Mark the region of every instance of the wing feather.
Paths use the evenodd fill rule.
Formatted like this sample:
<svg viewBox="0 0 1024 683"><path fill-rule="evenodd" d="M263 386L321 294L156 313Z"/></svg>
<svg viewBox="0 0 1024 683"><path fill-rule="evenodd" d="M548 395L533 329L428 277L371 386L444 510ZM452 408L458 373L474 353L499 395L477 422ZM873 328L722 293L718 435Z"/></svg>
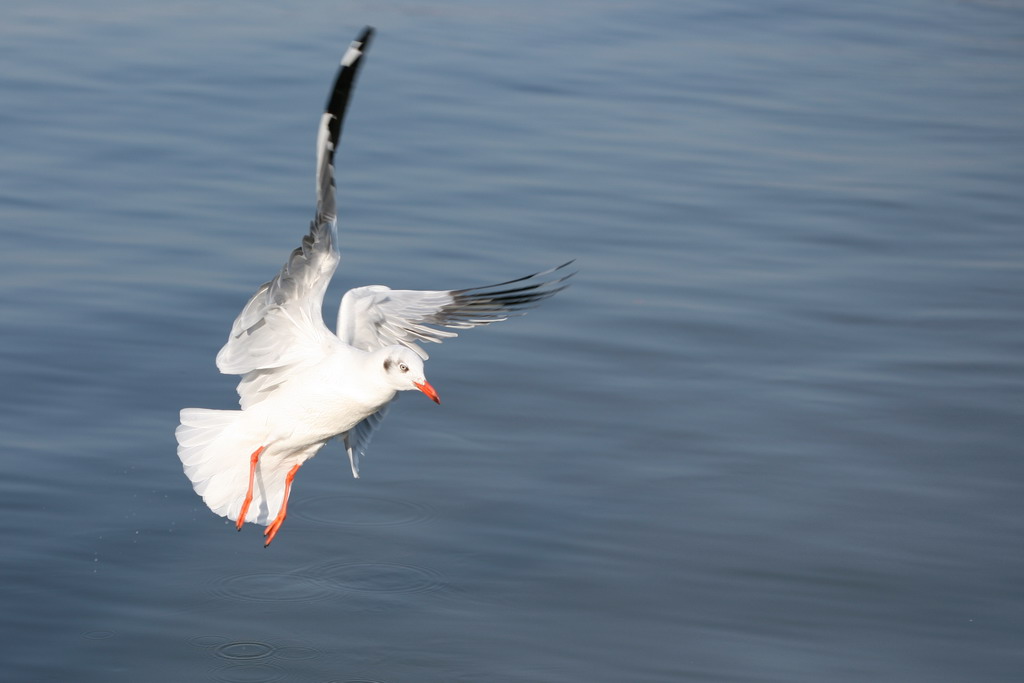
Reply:
<svg viewBox="0 0 1024 683"><path fill-rule="evenodd" d="M432 291L393 290L379 284L350 290L343 297L338 318L337 335L343 341L362 350L371 351L393 344L403 344L427 359L427 354L416 342L439 343L458 334L451 329L466 329L505 320L514 315L519 315L568 286L566 282L575 273L564 273L572 260L555 268L494 285L464 289Z"/></svg>
<svg viewBox="0 0 1024 683"><path fill-rule="evenodd" d="M380 425L389 410L391 403L387 403L380 409L363 420L343 435L344 444L350 460L351 469L354 478L359 478L359 468L360 458L364 456L373 435Z"/></svg>
<svg viewBox="0 0 1024 683"><path fill-rule="evenodd" d="M275 278L261 286L250 299L234 322L227 342L217 355L217 365L222 373L246 375L238 387L243 405L257 401L281 381L271 376L276 369L318 361L332 344L334 336L322 321L323 296L340 260L337 247L334 169L334 153L339 141L346 110L363 55L374 32L368 26L349 47L342 59L318 130L316 173L317 206L309 230Z"/></svg>

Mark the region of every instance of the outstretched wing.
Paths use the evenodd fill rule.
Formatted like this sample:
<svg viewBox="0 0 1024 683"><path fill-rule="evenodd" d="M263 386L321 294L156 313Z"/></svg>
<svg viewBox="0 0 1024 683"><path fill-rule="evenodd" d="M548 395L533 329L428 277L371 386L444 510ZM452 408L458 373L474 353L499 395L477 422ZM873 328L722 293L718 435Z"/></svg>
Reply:
<svg viewBox="0 0 1024 683"><path fill-rule="evenodd" d="M347 292L342 299L338 317L337 336L343 341L357 348L370 351L394 344L402 344L412 349L426 359L427 355L416 342L439 342L458 335L452 329L465 329L501 321L523 312L567 287L566 281L574 274L564 272L572 260L553 269L494 285L459 290L435 291L395 290L379 285L356 288Z"/></svg>
<svg viewBox="0 0 1024 683"><path fill-rule="evenodd" d="M341 135L342 124L357 72L373 32L368 26L349 47L341 61L330 97L320 122L317 143L317 208L309 232L276 277L259 288L234 322L227 342L217 355L217 367L225 374L257 373L239 384L239 392L245 402L247 393L263 395L277 385L272 370L307 362L315 362L327 352L333 336L323 321L321 311L324 294L339 261L336 243L336 216L334 170L334 153Z"/></svg>

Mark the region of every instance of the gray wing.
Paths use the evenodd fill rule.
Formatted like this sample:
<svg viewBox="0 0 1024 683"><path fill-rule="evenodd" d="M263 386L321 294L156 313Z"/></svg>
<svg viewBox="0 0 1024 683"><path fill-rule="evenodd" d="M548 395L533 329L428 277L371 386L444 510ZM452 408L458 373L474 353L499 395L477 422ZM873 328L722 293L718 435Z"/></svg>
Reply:
<svg viewBox="0 0 1024 683"><path fill-rule="evenodd" d="M274 279L262 285L251 298L233 324L228 340L217 356L217 365L221 372L228 374L257 373L239 384L239 392L245 402L247 393L257 400L274 387L281 379L273 377L274 370L317 360L330 348L333 335L323 322L321 310L324 294L340 259L336 244L336 216L334 170L334 153L340 138L344 116L358 70L373 31L368 27L349 47L341 61L330 97L320 122L317 141L317 207L309 232Z"/></svg>
<svg viewBox="0 0 1024 683"><path fill-rule="evenodd" d="M349 457L353 476L359 479L359 459L364 456L370 440L389 410L391 403L389 402L376 412L370 415L347 432L343 434L344 445Z"/></svg>
<svg viewBox="0 0 1024 683"><path fill-rule="evenodd" d="M555 268L494 285L457 290L419 291L411 290L393 290L380 284L350 290L343 296L338 317L337 336L343 341L357 348L370 351L394 344L402 344L414 350L426 359L427 355L416 342L439 342L458 335L452 329L466 329L505 320L510 316L522 313L567 287L566 281L575 274L564 271L573 261Z"/></svg>

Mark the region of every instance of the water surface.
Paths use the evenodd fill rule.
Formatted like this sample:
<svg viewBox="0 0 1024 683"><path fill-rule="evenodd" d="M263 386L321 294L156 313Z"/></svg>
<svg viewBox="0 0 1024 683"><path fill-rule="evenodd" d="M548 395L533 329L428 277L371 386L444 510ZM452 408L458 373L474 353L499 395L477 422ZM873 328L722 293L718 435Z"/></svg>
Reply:
<svg viewBox="0 0 1024 683"><path fill-rule="evenodd" d="M587 2L498 4L445 0L433 3L308 2L298 8L242 3L7 2L0 11L0 142L0 305L3 309L0 483L4 662L9 680L142 681L1004 681L1019 677L1024 617L1022 514L1024 215L1024 9L1016 2ZM298 242L312 213L314 128L338 57L364 23L379 28L352 106L338 166L343 263L328 294L327 320L346 287L374 283L413 288L461 287L503 280L576 257L581 271L571 288L529 315L434 347L427 370L445 405L405 396L375 439L358 481L336 443L301 470L289 519L268 551L254 526L237 533L193 494L173 450L178 409L235 406L234 378L218 375L212 361L241 305Z"/></svg>

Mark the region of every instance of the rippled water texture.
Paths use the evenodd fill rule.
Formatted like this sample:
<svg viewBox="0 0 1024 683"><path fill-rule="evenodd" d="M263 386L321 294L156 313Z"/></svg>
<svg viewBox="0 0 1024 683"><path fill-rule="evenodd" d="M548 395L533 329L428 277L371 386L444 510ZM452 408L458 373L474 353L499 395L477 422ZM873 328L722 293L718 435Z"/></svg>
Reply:
<svg viewBox="0 0 1024 683"><path fill-rule="evenodd" d="M0 8L0 300L2 307L0 422L0 582L4 680L100 682L341 682L1010 681L1024 670L1023 462L1024 122L1024 6L1014 0L829 3L801 1L478 2L128 3L5 1ZM327 296L328 323L345 288L381 282L400 288L463 287L499 281L578 258L574 286L523 318L466 333L432 351L427 369L445 404L406 395L388 417L354 481L341 448L333 443L298 474L289 518L269 550L255 526L239 532L205 508L180 470L173 435L180 407L234 408L234 378L217 375L213 359L248 294L277 271L311 219L315 127L338 57L364 23L379 28L351 108L339 159L342 266Z"/></svg>

